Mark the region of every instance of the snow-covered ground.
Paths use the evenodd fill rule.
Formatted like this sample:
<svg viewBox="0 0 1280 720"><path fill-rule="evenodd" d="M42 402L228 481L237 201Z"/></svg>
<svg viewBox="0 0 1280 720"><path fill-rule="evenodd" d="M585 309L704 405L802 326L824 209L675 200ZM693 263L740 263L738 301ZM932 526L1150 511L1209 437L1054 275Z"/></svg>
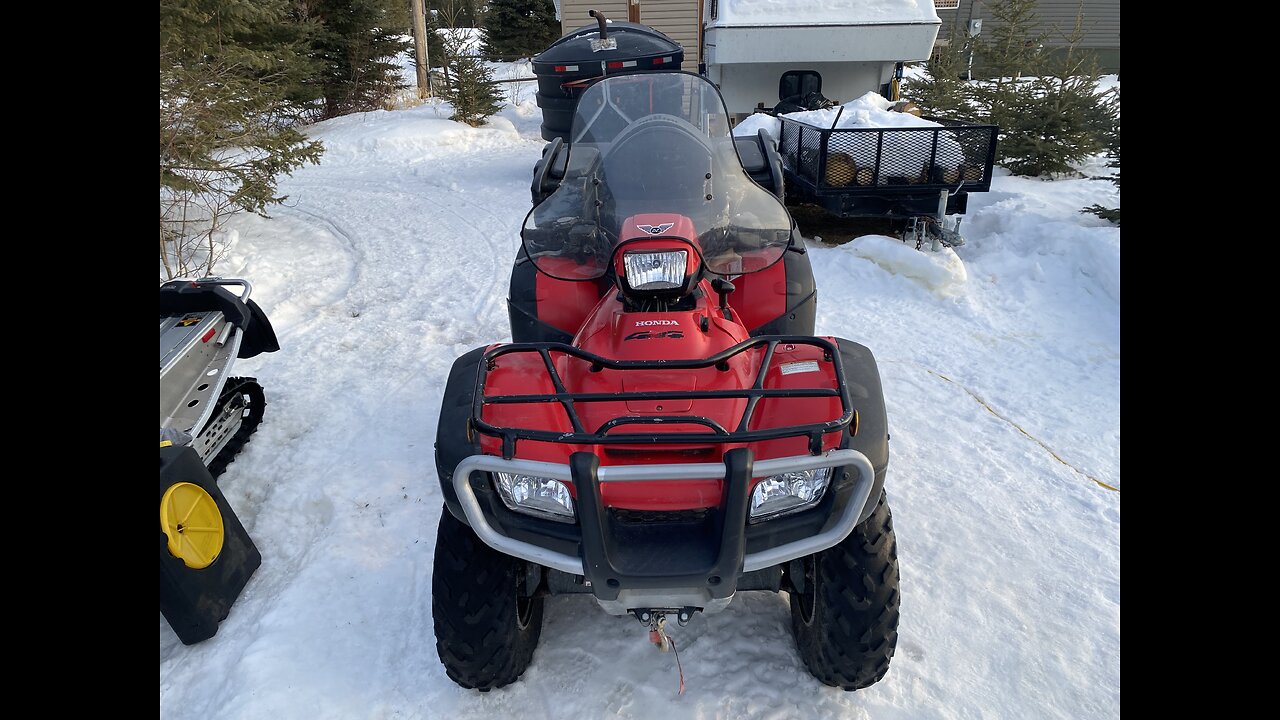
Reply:
<svg viewBox="0 0 1280 720"><path fill-rule="evenodd" d="M262 427L219 482L262 553L264 562L213 639L188 648L160 621L160 713L162 718L740 718L1119 718L1120 709L1120 231L1078 209L1116 201L1115 187L1103 181L996 177L991 193L973 195L963 229L970 242L953 254L929 257L874 236L836 247L809 243L819 291L818 331L865 342L878 356L889 410L892 456L887 487L899 540L903 596L899 650L884 681L852 694L822 686L805 671L792 645L786 596L742 592L726 611L673 629L689 689L679 697L674 658L654 651L637 621L604 615L588 597L549 598L541 644L521 682L485 695L461 689L447 679L434 651L430 596L433 543L442 503L431 452L444 381L453 358L476 346L510 338L504 298L541 142L530 82L489 128L470 129L447 120L449 110L436 105L338 118L311 129L328 147L322 164L301 169L279 186L290 198L267 219L243 214L232 221L235 239L221 274L248 278L279 335L282 351L238 363L235 372L260 378L269 402Z"/></svg>

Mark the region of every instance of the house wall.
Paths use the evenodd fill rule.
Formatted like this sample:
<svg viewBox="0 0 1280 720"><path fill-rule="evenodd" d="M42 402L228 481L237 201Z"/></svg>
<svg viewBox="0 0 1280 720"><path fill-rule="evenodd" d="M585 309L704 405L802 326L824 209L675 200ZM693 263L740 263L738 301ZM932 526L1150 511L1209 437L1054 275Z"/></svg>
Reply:
<svg viewBox="0 0 1280 720"><path fill-rule="evenodd" d="M1039 0L1036 11L1040 30L1049 34L1044 43L1046 49L1064 44L1063 36L1073 31L1078 11L1083 11L1085 37L1080 46L1095 52L1104 72L1118 73L1120 69L1120 0L1075 0ZM949 35L953 26L958 28L951 37L963 37L969 19L983 19L983 34L987 33L993 21L989 11L981 0L960 0L956 10L937 10L943 24L939 39Z"/></svg>
<svg viewBox="0 0 1280 720"><path fill-rule="evenodd" d="M697 71L698 4L698 0L639 0L640 22L656 29L665 34L684 48L683 70ZM628 17L628 0L561 0L562 36L594 21L588 14L588 10L594 9L604 13L609 20L626 21Z"/></svg>
<svg viewBox="0 0 1280 720"><path fill-rule="evenodd" d="M696 0L640 0L640 23L652 26L670 37L685 49L684 69L696 71L698 61L698 4Z"/></svg>

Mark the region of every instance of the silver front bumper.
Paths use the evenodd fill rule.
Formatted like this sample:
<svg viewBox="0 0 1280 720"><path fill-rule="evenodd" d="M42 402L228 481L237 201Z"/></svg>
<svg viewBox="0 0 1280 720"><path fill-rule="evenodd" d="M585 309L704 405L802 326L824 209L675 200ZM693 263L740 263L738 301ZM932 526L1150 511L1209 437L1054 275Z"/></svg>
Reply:
<svg viewBox="0 0 1280 720"><path fill-rule="evenodd" d="M769 567L827 549L841 542L852 532L869 498L874 482L874 467L865 455L853 449L831 450L821 455L803 455L755 462L751 475L760 477L824 467L854 466L858 473L851 497L836 522L818 534L761 551L745 554L742 571L749 572ZM483 542L500 552L574 575L585 575L581 558L508 537L495 530L489 523L470 484L470 475L476 471L520 473L573 482L569 465L517 459L508 460L488 455L473 455L462 460L454 471L452 484L469 524ZM722 463L651 465L605 466L599 468L599 482L629 482L663 480L698 480L725 479L727 467Z"/></svg>

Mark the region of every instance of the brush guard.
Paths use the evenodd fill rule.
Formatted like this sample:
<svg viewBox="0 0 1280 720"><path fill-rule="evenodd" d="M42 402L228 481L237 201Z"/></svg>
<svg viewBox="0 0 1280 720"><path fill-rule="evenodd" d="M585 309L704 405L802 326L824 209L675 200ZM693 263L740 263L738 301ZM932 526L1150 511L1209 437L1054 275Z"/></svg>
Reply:
<svg viewBox="0 0 1280 720"><path fill-rule="evenodd" d="M833 450L821 455L797 456L754 462L750 449L740 448L726 452L724 463L690 463L601 467L594 453L573 453L569 465L473 454L460 462L451 481L469 525L486 545L503 553L584 578L605 609L620 615L633 608L723 608L734 593L741 573L756 571L830 548L843 540L854 528L874 486L875 471L868 457L853 449ZM685 552L680 538L669 539L661 553L629 552L627 543L621 543L599 494L601 482L722 479L727 485L716 518L718 545L711 553L700 552L713 560L672 573L667 562ZM840 468L853 465L857 474L852 494L836 521L817 534L753 553L745 553L745 530L751 478L822 467ZM578 494L577 517L582 533L579 557L501 534L488 520L469 479L475 471L531 474L573 483ZM656 562L645 566L646 557Z"/></svg>

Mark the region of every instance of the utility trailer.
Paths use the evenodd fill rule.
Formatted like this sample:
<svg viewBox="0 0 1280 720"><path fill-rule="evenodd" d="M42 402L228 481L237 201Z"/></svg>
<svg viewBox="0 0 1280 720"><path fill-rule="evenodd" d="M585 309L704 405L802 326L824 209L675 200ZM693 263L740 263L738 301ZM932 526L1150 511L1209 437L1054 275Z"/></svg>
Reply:
<svg viewBox="0 0 1280 720"><path fill-rule="evenodd" d="M703 0L701 54L706 76L720 88L735 126L760 111L782 119L776 150L781 156L785 188L787 203L815 203L837 217L879 217L906 221L905 239L920 244L928 237L934 246L963 244L957 228L946 228L945 215L966 212L968 193L989 190L997 129L929 118L945 126L941 128L821 127L788 117L785 113L819 109L850 102L872 91L895 103L900 100L898 87L905 63L929 59L941 22L932 4L903 0L849 2L842 0ZM736 138L745 164L749 155L769 159L773 137L763 134ZM769 187L765 173L755 179Z"/></svg>
<svg viewBox="0 0 1280 720"><path fill-rule="evenodd" d="M791 111L830 106L832 101L849 102L874 91L895 102L904 62L928 59L941 22L933 9L907 0L890 0L850 9L846 3L791 0L707 0L701 26L700 73L714 83L726 102L730 127L761 111L780 118L778 138L764 130L734 138L739 158L752 179L788 204L814 203L837 217L881 217L904 223L903 238L921 248L927 239L932 249L963 244L958 220L949 228L946 216L966 212L968 193L989 191L998 128L930 118L941 127L836 127L820 127L787 115ZM684 53L667 35L647 25L610 21L593 9L589 14L598 24L575 29L532 60L539 81L538 103L544 115L542 134L549 142L535 167L530 196L535 207L556 190L569 170L570 119L585 88L612 74L681 70Z"/></svg>
<svg viewBox="0 0 1280 720"><path fill-rule="evenodd" d="M781 115L781 137L777 146L791 200L817 204L838 217L883 217L910 221L906 239L916 241L918 246L927 238L947 246L964 244L956 228L945 228L945 215L966 213L968 193L990 190L998 128L992 125L972 125L930 117L943 126L935 128L824 128Z"/></svg>

